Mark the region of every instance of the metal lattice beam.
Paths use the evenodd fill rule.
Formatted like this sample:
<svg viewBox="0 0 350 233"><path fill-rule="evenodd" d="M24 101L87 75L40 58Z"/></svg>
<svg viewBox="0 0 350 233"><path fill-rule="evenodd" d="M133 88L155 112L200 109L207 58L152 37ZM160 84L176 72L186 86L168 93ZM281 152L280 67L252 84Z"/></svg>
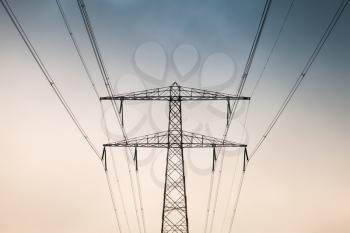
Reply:
<svg viewBox="0 0 350 233"><path fill-rule="evenodd" d="M160 132L143 136L132 138L127 139L129 140L124 140L116 142L104 144L104 146L113 147L126 147L161 148L168 148L168 131ZM183 141L182 142L182 148L201 148L222 147L245 147L247 145L224 140L217 138L191 132L183 131L182 134Z"/></svg>
<svg viewBox="0 0 350 233"><path fill-rule="evenodd" d="M158 88L141 91L128 93L121 95L115 95L111 97L102 97L99 99L104 100L142 100L165 101L170 101L172 97L171 90L174 86L178 89L178 93L177 93L179 101L188 101L211 100L249 100L250 97L239 96L222 93L218 92L199 89L180 86L175 82L172 86L168 87Z"/></svg>

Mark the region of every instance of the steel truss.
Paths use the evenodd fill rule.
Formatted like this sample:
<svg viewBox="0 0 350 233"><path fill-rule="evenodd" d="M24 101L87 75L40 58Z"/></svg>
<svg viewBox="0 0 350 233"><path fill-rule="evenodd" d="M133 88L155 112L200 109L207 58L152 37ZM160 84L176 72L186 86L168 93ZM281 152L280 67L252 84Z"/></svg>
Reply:
<svg viewBox="0 0 350 233"><path fill-rule="evenodd" d="M135 147L135 152L134 159L136 163L136 169L138 169L137 162L137 147L154 148L167 148L167 152L166 169L163 202L162 220L161 233L189 233L188 223L187 204L184 165L183 148L213 148L213 170L217 158L215 148L218 147L244 147L244 168L248 159L246 145L186 131L182 130L182 114L181 101L188 101L217 100L224 100L228 102L227 113L228 120L232 112L230 101L243 100L249 100L249 97L231 95L217 92L179 86L177 83L174 83L168 87L158 88L107 97L102 97L101 100L121 101L119 111L123 114L123 101L143 100L162 101L169 101L169 115L168 130L166 131L128 139L116 142L104 144L103 157L105 164L105 168L107 169L106 151L105 147Z"/></svg>

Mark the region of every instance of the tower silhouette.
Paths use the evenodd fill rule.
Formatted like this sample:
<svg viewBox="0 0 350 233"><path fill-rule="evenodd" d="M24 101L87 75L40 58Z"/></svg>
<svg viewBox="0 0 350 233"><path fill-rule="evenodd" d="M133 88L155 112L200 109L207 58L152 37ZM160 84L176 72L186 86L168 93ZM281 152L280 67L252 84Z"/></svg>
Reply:
<svg viewBox="0 0 350 233"><path fill-rule="evenodd" d="M249 100L249 97L236 96L217 92L179 86L175 81L171 86L106 97L102 97L101 100L120 101L120 114L124 125L123 108L123 101L145 100L154 101L169 101L168 130L134 138L130 138L122 141L104 144L103 157L106 160L106 147L130 147L135 148L135 153L136 169L138 169L137 160L137 147L167 148L166 168L163 201L162 220L161 233L189 233L187 203L183 150L185 148L213 148L213 169L217 158L215 148L220 147L241 147L245 148L244 161L248 159L246 151L246 145L199 134L192 132L184 131L182 127L182 101L224 100L228 102L227 119L229 119L231 113L230 106L230 101Z"/></svg>

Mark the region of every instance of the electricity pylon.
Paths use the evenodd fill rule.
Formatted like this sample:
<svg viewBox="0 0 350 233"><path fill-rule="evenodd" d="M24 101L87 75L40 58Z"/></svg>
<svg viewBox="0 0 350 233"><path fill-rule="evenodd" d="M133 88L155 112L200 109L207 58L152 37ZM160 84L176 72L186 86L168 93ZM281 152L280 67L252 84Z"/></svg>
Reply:
<svg viewBox="0 0 350 233"><path fill-rule="evenodd" d="M230 119L230 114L232 114L230 101L249 100L249 97L236 96L222 93L179 86L175 81L171 86L106 97L102 97L101 100L105 100L120 101L120 106L119 113L121 114L122 124L124 124L123 109L123 101L145 100L156 101L169 101L169 115L168 130L166 131L128 139L116 142L105 144L102 158L106 160L106 152L105 147L130 147L135 148L135 153L134 158L136 165L136 169L138 169L137 162L137 147L167 148L166 170L164 190L161 233L189 233L188 221L187 204L183 151L184 148L213 148L213 165L212 169L214 170L215 164L217 158L215 148L220 147L244 147L244 165L248 158L245 144L236 143L191 132L184 131L182 127L182 110L181 105L182 101L222 100L227 101L227 119Z"/></svg>

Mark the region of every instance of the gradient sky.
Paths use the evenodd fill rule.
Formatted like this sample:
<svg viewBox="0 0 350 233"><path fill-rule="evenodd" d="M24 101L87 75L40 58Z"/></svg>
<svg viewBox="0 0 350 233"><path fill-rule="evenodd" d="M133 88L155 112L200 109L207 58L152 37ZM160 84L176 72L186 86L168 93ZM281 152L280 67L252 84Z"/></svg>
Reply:
<svg viewBox="0 0 350 233"><path fill-rule="evenodd" d="M0 123L0 231L5 233L25 233L116 232L114 215L103 170L99 162L81 136L53 93L2 7L0 7ZM350 151L349 147L350 51L350 10L349 5L300 88L264 144L251 162L246 177L233 228L233 232L246 233L345 233L350 232ZM167 85L175 81L185 86L201 87L233 93L243 70L265 0L204 1L86 0L87 7L106 66L116 91L123 92ZM251 151L295 81L339 4L341 0L296 0L287 23L264 75L251 101L244 139ZM101 122L101 112L96 98L80 63L54 0L10 0L10 4L55 81L88 134L100 150L106 139ZM190 227L191 232L202 232L209 186L209 175L206 171L210 167L211 150L199 150L185 153ZM164 174L165 150L150 151L145 149L139 152L141 161L140 176L148 232L159 232L162 200L161 184ZM243 94L250 94L276 37L290 0L275 0L273 4ZM160 128L166 129L166 105L125 104L126 129L133 136L146 134ZM214 105L184 105L184 128L221 137L226 118L214 113L213 107L224 112L226 104ZM98 88L102 95L106 93L75 1L62 0L62 4ZM227 202L232 212L228 191L238 156L230 150L225 161L214 232L219 232ZM136 224L123 149L114 149L118 172L127 204L128 216L135 233ZM231 126L229 140L240 141L246 104ZM109 106L105 105L109 129L114 140L120 138L120 130L116 124ZM181 79L177 73L194 67L187 80ZM145 122L137 131L133 130L144 116ZM117 206L122 206L117 194ZM125 230L125 220L122 216L122 225Z"/></svg>

